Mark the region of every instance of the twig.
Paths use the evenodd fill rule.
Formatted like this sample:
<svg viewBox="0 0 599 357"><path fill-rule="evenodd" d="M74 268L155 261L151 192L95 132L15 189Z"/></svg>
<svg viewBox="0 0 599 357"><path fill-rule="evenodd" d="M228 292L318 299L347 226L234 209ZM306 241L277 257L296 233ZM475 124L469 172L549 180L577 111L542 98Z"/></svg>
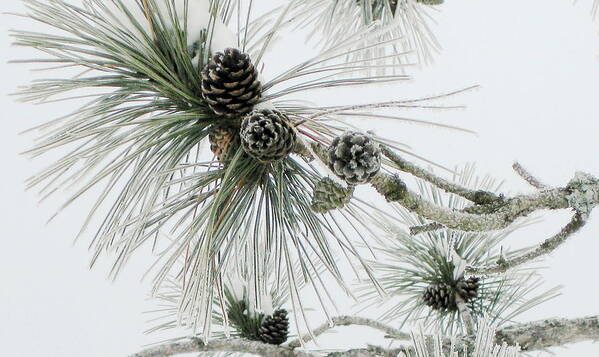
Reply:
<svg viewBox="0 0 599 357"><path fill-rule="evenodd" d="M398 176L386 174L381 172L375 176L370 183L382 195L390 202L396 202L422 217L443 225L449 228L464 231L487 231L503 229L507 227L516 220L538 210L547 209L563 209L572 208L584 215L588 215L599 202L599 181L589 175L582 173L577 173L567 186L562 188L555 188L528 195L517 196L506 200L504 204L491 211L482 210L478 212L474 211L458 211L437 205L424 199L419 195L409 190L406 185Z"/></svg>
<svg viewBox="0 0 599 357"><path fill-rule="evenodd" d="M410 234L413 235L418 235L422 233L431 232L439 230L445 228L443 225L435 222L429 224L417 226L410 227Z"/></svg>
<svg viewBox="0 0 599 357"><path fill-rule="evenodd" d="M421 168L406 160L386 146L382 145L381 148L381 152L390 160L394 163L399 170L409 173L434 185L447 192L455 194L467 199L468 200L481 205L488 204L495 201L501 200L501 197L491 192L480 190L472 190L435 175L427 170Z"/></svg>
<svg viewBox="0 0 599 357"><path fill-rule="evenodd" d="M589 316L589 317L570 319L549 319L503 328L496 333L497 342L501 343L505 342L509 345L519 344L524 351L532 351L543 350L549 347L561 346L567 344L590 340L595 341L599 341L599 316Z"/></svg>
<svg viewBox="0 0 599 357"><path fill-rule="evenodd" d="M475 336L475 324L470 311L464 299L457 293L455 295L456 302L460 316L466 328L468 336Z"/></svg>
<svg viewBox="0 0 599 357"><path fill-rule="evenodd" d="M391 336L396 339L408 340L411 338L410 334L406 333L377 321L372 319L354 316L340 316L331 318L331 323L327 322L313 330L311 335L309 334L302 337L304 344L312 340L312 336L317 337L335 327L344 326L350 326L354 325L359 326L366 326L383 332ZM286 345L291 348L296 348L301 346L302 344L299 338L290 342Z"/></svg>
<svg viewBox="0 0 599 357"><path fill-rule="evenodd" d="M381 347L375 346L368 346L368 348L358 349L353 349L345 351L339 352L332 352L326 355L326 357L393 357L404 356L408 354L413 355L415 351L412 346L402 346L398 348L390 349L386 349Z"/></svg>
<svg viewBox="0 0 599 357"><path fill-rule="evenodd" d="M532 186L538 189L542 190L548 188L548 187L535 177L528 171L520 164L520 163L516 162L512 165L512 167L517 174Z"/></svg>
<svg viewBox="0 0 599 357"><path fill-rule="evenodd" d="M299 351L295 351L288 348L258 342L239 339L217 340L207 344L203 343L201 339L192 338L184 341L167 343L140 352L132 355L129 357L167 357L187 353L210 352L233 352L246 353L266 357L314 357L310 353Z"/></svg>
<svg viewBox="0 0 599 357"><path fill-rule="evenodd" d="M589 317L569 319L549 319L505 327L495 333L497 344L505 343L511 346L520 345L524 351L536 351L567 344L585 341L599 341L599 316L589 316ZM241 339L217 340L205 345L200 339L191 338L183 341L168 343L139 352L129 357L168 357L188 353L213 352L231 352L246 353L266 357L314 357L312 353ZM394 357L402 353L414 352L414 348L410 346L403 346L393 349L386 349L375 346L370 346L366 348L330 353L326 357L378 357L385 356ZM339 323L348 322L348 325L361 325L373 327L399 337L398 339L406 339L407 334L401 332L397 335L397 330L378 323L372 320L346 316L337 317ZM442 339L444 349L448 348L451 344L452 339L447 337ZM456 348L460 349L459 340L452 340L457 343ZM469 315L459 312L463 317ZM295 343L291 341L290 346ZM323 326L324 331L328 330Z"/></svg>
<svg viewBox="0 0 599 357"><path fill-rule="evenodd" d="M533 261L538 258L549 254L556 250L560 246L571 236L578 231L585 225L587 221L583 215L578 213L575 213L570 222L557 234L537 246L529 252L508 260L503 260L492 266L472 267L471 266L466 268L467 273L478 275L483 275L500 274L525 263Z"/></svg>

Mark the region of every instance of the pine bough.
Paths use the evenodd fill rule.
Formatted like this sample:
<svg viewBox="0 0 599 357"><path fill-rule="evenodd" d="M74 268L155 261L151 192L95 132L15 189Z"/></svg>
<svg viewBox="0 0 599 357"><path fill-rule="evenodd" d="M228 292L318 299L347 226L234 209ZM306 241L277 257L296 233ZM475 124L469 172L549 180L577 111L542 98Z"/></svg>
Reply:
<svg viewBox="0 0 599 357"><path fill-rule="evenodd" d="M412 342L391 350L376 346L327 354L331 356L369 356L452 357L465 352L480 357L512 357L517 353L599 338L599 317L549 320L513 325L514 317L556 295L556 289L530 297L540 285L535 274L523 273L533 262L557 249L584 226L599 201L599 179L580 172L562 187L548 187L516 163L513 169L537 190L533 194L508 197L497 193L490 180L474 186L467 171L449 180L404 158L417 155L398 142L375 135L349 123L354 117L395 120L467 131L433 122L375 113L380 109L411 110L445 108L434 101L467 91L461 90L434 97L358 105L320 106L297 101L296 94L321 89L401 81L410 78L402 72L408 61L407 50L414 49L423 63L436 43L424 20L424 10L443 1L330 0L322 1L296 0L268 14L254 17L251 1L87 0L81 6L62 0L23 0L28 9L26 17L51 28L48 32L15 31L16 44L42 51L47 57L18 62L50 65L51 69L76 70L71 78L39 80L20 93L23 100L41 102L92 97L76 112L38 127L42 139L27 153L34 158L59 148L68 149L67 154L27 182L46 196L67 185L78 187L63 209L94 187L104 187L81 232L103 208L107 213L92 239L93 261L108 253L116 258L111 274L117 276L131 255L150 241L156 253L153 296L165 303L163 322L152 331L182 326L189 328L192 337L157 346L133 355L137 357L160 357L186 353L250 353L262 356L313 356L305 344L336 326L367 326L382 331L390 339ZM331 35L318 55L265 79L266 57L281 29L298 24L313 24ZM501 240L527 222L523 217L545 209L573 211L572 219L559 233L530 248L512 252L497 251ZM364 302L381 301L386 292L401 299L385 315L401 325L399 330L378 320L349 316L330 317L327 307L334 304L327 277L345 291L356 290ZM328 320L315 330L300 328L305 308L300 289L313 289ZM396 208L393 215L354 196L357 185L369 185ZM366 283L355 289L347 286L336 257L340 253ZM400 330L411 320L422 321L417 334ZM403 173L417 178L420 192L409 187ZM371 221L386 222L384 236L370 227ZM386 256L382 262L365 256L362 250ZM300 337L287 343L291 323ZM410 227L409 233L398 227L397 220ZM236 22L237 34L228 29ZM354 244L357 236L365 247ZM286 308L293 310L291 322Z"/></svg>

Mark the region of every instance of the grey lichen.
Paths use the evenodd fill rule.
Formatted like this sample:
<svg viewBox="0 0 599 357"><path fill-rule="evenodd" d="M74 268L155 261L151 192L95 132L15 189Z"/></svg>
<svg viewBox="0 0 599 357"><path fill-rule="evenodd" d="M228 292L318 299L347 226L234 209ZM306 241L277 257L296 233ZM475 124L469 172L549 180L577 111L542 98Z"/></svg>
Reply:
<svg viewBox="0 0 599 357"><path fill-rule="evenodd" d="M496 338L498 343L506 343L509 345L514 345L519 344L524 351L533 351L545 349L549 347L562 346L566 344L589 340L599 341L599 316L591 316L589 317L570 319L550 319L513 326L501 330L496 333Z"/></svg>
<svg viewBox="0 0 599 357"><path fill-rule="evenodd" d="M592 210L596 207L599 202L599 180L591 175L583 172L576 172L575 177L568 183L567 188L571 193L569 194L567 198L569 206L576 210L578 212L585 216L588 216Z"/></svg>

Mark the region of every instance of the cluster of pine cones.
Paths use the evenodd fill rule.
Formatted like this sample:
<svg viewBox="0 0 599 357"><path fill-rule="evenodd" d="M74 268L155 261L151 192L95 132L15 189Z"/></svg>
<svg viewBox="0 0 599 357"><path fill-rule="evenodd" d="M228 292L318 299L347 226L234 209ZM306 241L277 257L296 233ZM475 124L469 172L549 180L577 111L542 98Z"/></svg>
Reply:
<svg viewBox="0 0 599 357"><path fill-rule="evenodd" d="M245 153L262 162L272 162L286 157L291 151L296 138L296 134L287 117L282 113L275 110L255 110L255 106L262 97L262 85L258 78L259 74L248 54L243 53L237 49L229 48L221 52L217 52L211 59L202 72L202 95L208 106L216 116L223 119L220 123L213 125L209 134L210 148L219 161L224 162L230 160L232 154L236 153L241 145L244 149Z"/></svg>
<svg viewBox="0 0 599 357"><path fill-rule="evenodd" d="M423 300L425 304L435 310L442 311L454 312L458 310L456 298L456 294L460 296L467 303L471 301L477 297L480 284L480 278L476 277L472 277L468 279L462 278L450 284L446 283L437 283L429 285L426 289L423 295Z"/></svg>

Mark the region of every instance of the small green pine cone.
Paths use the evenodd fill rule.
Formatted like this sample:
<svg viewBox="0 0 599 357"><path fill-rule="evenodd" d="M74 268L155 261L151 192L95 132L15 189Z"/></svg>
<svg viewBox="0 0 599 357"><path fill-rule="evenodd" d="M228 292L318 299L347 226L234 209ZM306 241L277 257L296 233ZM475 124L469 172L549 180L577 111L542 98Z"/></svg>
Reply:
<svg viewBox="0 0 599 357"><path fill-rule="evenodd" d="M283 309L278 309L270 316L265 317L262 322L259 332L259 337L262 342L275 345L279 345L283 343L287 340L289 332L289 321L287 315L287 311Z"/></svg>
<svg viewBox="0 0 599 357"><path fill-rule="evenodd" d="M329 178L323 178L315 186L311 205L314 212L319 213L325 213L332 210L343 208L350 200L354 190L353 186L346 188L340 185Z"/></svg>
<svg viewBox="0 0 599 357"><path fill-rule="evenodd" d="M259 161L265 163L277 161L286 158L291 152L296 141L296 134L295 130L291 125L286 115L281 112L274 110L263 109L255 111L246 116L241 125L241 134L240 132L242 146L247 154Z"/></svg>
<svg viewBox="0 0 599 357"><path fill-rule="evenodd" d="M346 181L349 185L354 185L366 183L372 179L380 169L381 163L381 154L379 146L370 136L359 132L349 131L335 138L328 149L328 158L329 168L338 176Z"/></svg>

